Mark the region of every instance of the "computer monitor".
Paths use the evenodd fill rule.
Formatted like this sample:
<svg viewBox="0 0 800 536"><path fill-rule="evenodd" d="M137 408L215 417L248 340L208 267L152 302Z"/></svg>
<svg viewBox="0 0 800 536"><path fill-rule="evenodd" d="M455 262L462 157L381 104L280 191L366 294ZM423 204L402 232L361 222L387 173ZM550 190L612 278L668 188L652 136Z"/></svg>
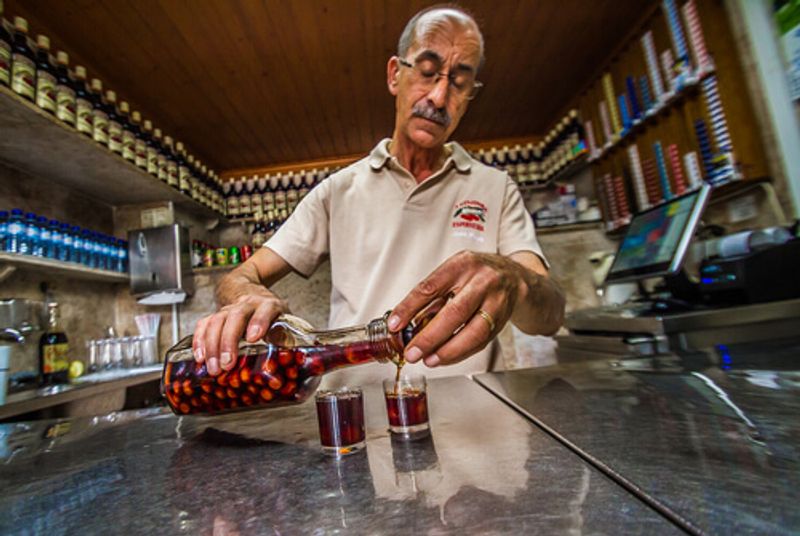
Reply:
<svg viewBox="0 0 800 536"><path fill-rule="evenodd" d="M630 223L605 280L605 284L609 284L677 274L680 270L686 253L711 191L711 186L705 183L701 188L653 207L634 216Z"/></svg>

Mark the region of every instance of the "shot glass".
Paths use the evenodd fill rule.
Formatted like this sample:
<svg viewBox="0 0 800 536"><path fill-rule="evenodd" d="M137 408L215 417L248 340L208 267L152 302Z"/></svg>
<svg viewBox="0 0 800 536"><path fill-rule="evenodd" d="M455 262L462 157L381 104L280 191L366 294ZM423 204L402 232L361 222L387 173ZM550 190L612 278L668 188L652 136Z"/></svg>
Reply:
<svg viewBox="0 0 800 536"><path fill-rule="evenodd" d="M316 393L316 403L321 447L325 454L341 457L358 451L365 447L365 436L363 394L360 388L344 387L337 390L326 390Z"/></svg>
<svg viewBox="0 0 800 536"><path fill-rule="evenodd" d="M401 377L398 381L391 379L384 380L383 386L390 432L408 438L425 437L429 432L429 421L427 401L426 381L424 376L419 375Z"/></svg>

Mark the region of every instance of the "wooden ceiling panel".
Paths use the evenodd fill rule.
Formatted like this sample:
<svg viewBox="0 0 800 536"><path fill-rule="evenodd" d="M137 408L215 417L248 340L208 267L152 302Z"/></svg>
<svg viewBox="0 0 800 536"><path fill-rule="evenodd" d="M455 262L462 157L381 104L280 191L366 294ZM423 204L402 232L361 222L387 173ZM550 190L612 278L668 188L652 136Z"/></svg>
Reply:
<svg viewBox="0 0 800 536"><path fill-rule="evenodd" d="M191 151L218 170L249 168L364 153L379 139L391 134L395 109L385 81L386 60L395 52L397 40L407 19L429 2L405 0L6 0L6 17L18 14L29 19L32 32L49 34L55 46L69 51L75 62L83 65L169 134L185 142ZM487 63L478 77L487 84L466 115L454 137L464 142L542 135L646 10L652 9L654 0L505 0L492 2L465 0L462 4L475 14L485 34Z"/></svg>

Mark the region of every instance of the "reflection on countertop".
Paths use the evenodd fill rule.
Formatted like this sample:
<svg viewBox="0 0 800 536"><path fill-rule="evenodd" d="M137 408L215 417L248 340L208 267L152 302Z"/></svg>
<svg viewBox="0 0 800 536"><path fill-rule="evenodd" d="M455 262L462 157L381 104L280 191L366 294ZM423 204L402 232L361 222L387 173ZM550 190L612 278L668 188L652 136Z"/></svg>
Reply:
<svg viewBox="0 0 800 536"><path fill-rule="evenodd" d="M800 340L776 341L716 346L702 351L645 359L592 361L477 376L477 381L514 405L533 420L642 491L649 498L704 531L741 534L796 533L800 528L800 383Z"/></svg>
<svg viewBox="0 0 800 536"><path fill-rule="evenodd" d="M19 526L34 532L101 532L109 529L125 534L152 533L230 534L276 533L439 534L459 532L510 534L535 533L679 533L675 526L545 434L472 381L465 378L433 379L429 384L432 433L428 438L409 444L390 437L380 385L365 386L367 449L338 462L320 454L313 402L298 406L209 418L178 417L155 410L122 413L104 418L72 420L64 433L52 432L54 423L24 423L0 426L6 446L0 449L0 481L5 492L0 499L0 533L14 532Z"/></svg>

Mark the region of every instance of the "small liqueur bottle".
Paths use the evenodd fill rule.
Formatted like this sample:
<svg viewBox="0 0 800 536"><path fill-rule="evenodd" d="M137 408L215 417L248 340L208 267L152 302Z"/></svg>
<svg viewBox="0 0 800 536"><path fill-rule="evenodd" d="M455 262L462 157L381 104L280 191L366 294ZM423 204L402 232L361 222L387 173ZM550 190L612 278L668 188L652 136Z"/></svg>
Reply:
<svg viewBox="0 0 800 536"><path fill-rule="evenodd" d="M134 141L134 162L136 166L143 170L147 170L147 142L149 138L149 132L144 131L140 112L136 111L133 111L131 117L131 127L135 138Z"/></svg>
<svg viewBox="0 0 800 536"><path fill-rule="evenodd" d="M33 51L28 44L28 25L27 20L21 17L15 17L14 22L14 35L12 47L11 80L11 89L16 93L23 97L35 101L36 86L35 82L36 78L36 67L35 63L36 59Z"/></svg>
<svg viewBox="0 0 800 536"><path fill-rule="evenodd" d="M248 181L248 185L252 184L250 199L250 206L251 212L254 216L263 215L263 196L258 175L253 175Z"/></svg>
<svg viewBox="0 0 800 536"><path fill-rule="evenodd" d="M177 166L178 180L178 190L188 195L191 191L188 165L186 161L184 146L182 142L178 141L175 146L175 161Z"/></svg>
<svg viewBox="0 0 800 536"><path fill-rule="evenodd" d="M287 195L286 186L288 183L289 176L278 174L277 187L274 192L275 202L275 210L279 212L286 209L287 205Z"/></svg>
<svg viewBox="0 0 800 536"><path fill-rule="evenodd" d="M309 171L304 174L301 185L299 189L298 196L298 202L305 198L308 193L313 185L313 171Z"/></svg>
<svg viewBox="0 0 800 536"><path fill-rule="evenodd" d="M45 385L64 383L68 382L69 354L69 348L67 336L60 325L59 307L57 303L52 302L47 304L48 312L48 330L40 337L39 356L39 362L41 374L41 383Z"/></svg>
<svg viewBox="0 0 800 536"><path fill-rule="evenodd" d="M232 185L230 181L226 179L221 185L221 194L223 198L223 214L227 217L232 217L231 211L230 200L232 197ZM238 199L237 204L238 206Z"/></svg>
<svg viewBox="0 0 800 536"><path fill-rule="evenodd" d="M131 162L135 162L135 151L136 135L134 131L129 103L126 101L121 101L119 107L119 118L122 129L121 133L122 147L122 153L123 158Z"/></svg>
<svg viewBox="0 0 800 536"><path fill-rule="evenodd" d="M337 369L375 361L403 366L402 354L406 344L432 319L444 303L440 299L425 309L400 333L390 333L386 323L389 313L360 326L326 331L316 330L304 320L290 315L281 316L270 327L264 342L252 343L240 342L236 367L216 376L208 375L205 363L195 363L192 352L192 336L187 337L167 352L161 385L161 390L173 412L180 415L194 414L203 415L262 408L272 408L302 403L315 392L324 374Z"/></svg>
<svg viewBox="0 0 800 536"><path fill-rule="evenodd" d="M178 190L179 185L178 174L178 167L177 156L174 149L173 140L170 136L164 136L164 142L163 151L165 155L165 165L167 184Z"/></svg>
<svg viewBox="0 0 800 536"><path fill-rule="evenodd" d="M5 20L3 17L3 0L0 0L0 84L7 86L9 86L11 82L11 61L12 39L5 26Z"/></svg>
<svg viewBox="0 0 800 536"><path fill-rule="evenodd" d="M117 108L117 96L115 91L111 90L106 90L106 102L105 111L108 118L108 145L109 150L120 155L122 154L123 147L122 143L123 125L123 118L121 117Z"/></svg>
<svg viewBox="0 0 800 536"><path fill-rule="evenodd" d="M56 70L51 61L50 56L50 42L48 37L41 34L37 36L36 71L36 97L35 102L40 108L53 114L56 114Z"/></svg>
<svg viewBox="0 0 800 536"><path fill-rule="evenodd" d="M103 86L101 81L94 77L91 81L91 88L92 104L93 108L92 113L93 137L94 141L104 146L108 146L108 115L106 109L106 105L103 98Z"/></svg>
<svg viewBox="0 0 800 536"><path fill-rule="evenodd" d="M237 218L240 216L240 201L243 190L243 184L239 181L234 181L227 201L227 205L230 217Z"/></svg>
<svg viewBox="0 0 800 536"><path fill-rule="evenodd" d="M238 183L242 187L238 190L239 194L239 216L244 218L251 215L250 197L250 193L248 190L248 182L246 177L242 176Z"/></svg>
<svg viewBox="0 0 800 536"><path fill-rule="evenodd" d="M290 213L293 212L300 200L300 188L304 178L303 174L296 174L291 178L291 182L287 191L287 208Z"/></svg>
<svg viewBox="0 0 800 536"><path fill-rule="evenodd" d="M162 137L162 132L160 128L154 128L150 146L148 148L148 172L155 176L160 180L167 183L166 156L163 148L164 146L164 141ZM152 158L155 153L155 169L153 169L153 163Z"/></svg>
<svg viewBox="0 0 800 536"><path fill-rule="evenodd" d="M67 53L63 51L58 51L56 57L56 117L63 122L75 128L76 126L76 98L75 83L71 78L69 72L69 57Z"/></svg>
<svg viewBox="0 0 800 536"><path fill-rule="evenodd" d="M86 71L84 66L77 65L74 72L73 87L75 94L76 124L76 130L86 136L93 137L93 96L88 90L86 82Z"/></svg>
<svg viewBox="0 0 800 536"><path fill-rule="evenodd" d="M275 190L277 187L277 179L275 175L271 176L267 175L264 177L265 183L265 187L262 193L262 200L263 210L265 214L269 213L275 210Z"/></svg>

